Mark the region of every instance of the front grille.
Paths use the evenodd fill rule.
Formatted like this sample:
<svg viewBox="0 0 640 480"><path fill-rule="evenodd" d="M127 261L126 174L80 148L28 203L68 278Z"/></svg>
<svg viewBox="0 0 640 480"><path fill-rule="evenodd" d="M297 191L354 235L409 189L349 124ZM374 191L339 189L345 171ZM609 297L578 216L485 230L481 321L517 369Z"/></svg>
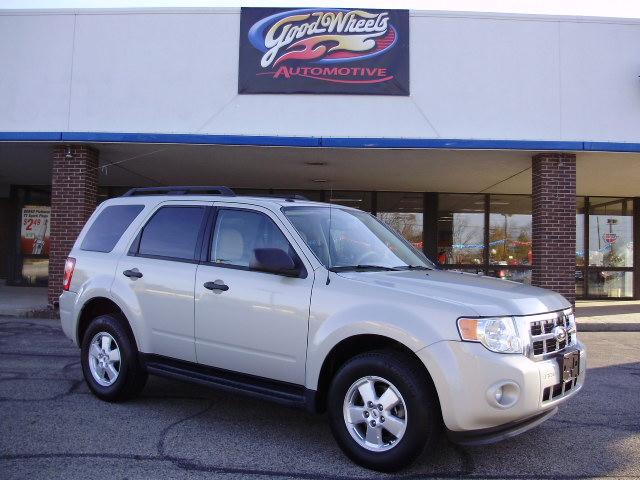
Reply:
<svg viewBox="0 0 640 480"><path fill-rule="evenodd" d="M533 356L538 356L559 351L570 345L576 344L576 336L575 319L573 313L564 312L555 312L543 316L544 318L537 319L530 322L530 329L532 352ZM555 327L563 327L566 331L566 336L563 338L558 338L554 332Z"/></svg>
<svg viewBox="0 0 640 480"><path fill-rule="evenodd" d="M577 378L573 378L565 382L562 382L552 386L546 387L543 392L542 402L545 402L563 397L568 394L576 387L578 379Z"/></svg>

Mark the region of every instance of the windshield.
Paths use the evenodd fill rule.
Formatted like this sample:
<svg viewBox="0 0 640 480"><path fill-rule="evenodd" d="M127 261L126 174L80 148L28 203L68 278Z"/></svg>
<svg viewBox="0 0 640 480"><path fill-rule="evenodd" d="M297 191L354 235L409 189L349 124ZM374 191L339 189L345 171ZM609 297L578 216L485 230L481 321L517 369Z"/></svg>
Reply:
<svg viewBox="0 0 640 480"><path fill-rule="evenodd" d="M424 255L395 232L370 214L361 211L332 207L301 206L283 208L284 213L319 260L332 271L366 269L398 269L421 268L431 269L436 268Z"/></svg>

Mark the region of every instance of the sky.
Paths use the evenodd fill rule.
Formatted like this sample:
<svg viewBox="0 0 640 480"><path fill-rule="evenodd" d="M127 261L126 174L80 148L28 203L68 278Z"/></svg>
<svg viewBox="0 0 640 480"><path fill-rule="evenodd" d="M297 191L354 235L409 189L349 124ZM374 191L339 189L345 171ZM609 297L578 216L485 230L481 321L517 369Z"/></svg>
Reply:
<svg viewBox="0 0 640 480"><path fill-rule="evenodd" d="M195 7L280 6L284 7L317 6L332 7L405 8L417 10L428 10L538 14L632 18L640 18L640 1L636 0L355 0L281 0L277 2L273 0L245 0L241 1L225 0L0 0L0 9L16 9L103 8Z"/></svg>

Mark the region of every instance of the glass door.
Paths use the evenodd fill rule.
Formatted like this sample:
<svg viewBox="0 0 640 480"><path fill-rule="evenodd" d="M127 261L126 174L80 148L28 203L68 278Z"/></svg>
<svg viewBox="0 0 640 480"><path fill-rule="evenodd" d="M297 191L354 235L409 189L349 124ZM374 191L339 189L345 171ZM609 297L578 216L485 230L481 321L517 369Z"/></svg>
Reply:
<svg viewBox="0 0 640 480"><path fill-rule="evenodd" d="M588 246L587 257L581 259L582 263L586 263L585 276L583 283L585 298L632 298L634 277L633 270L634 265L633 218L633 203L632 199L594 197L588 197L586 203L588 213L584 223L588 225L585 235L585 242Z"/></svg>

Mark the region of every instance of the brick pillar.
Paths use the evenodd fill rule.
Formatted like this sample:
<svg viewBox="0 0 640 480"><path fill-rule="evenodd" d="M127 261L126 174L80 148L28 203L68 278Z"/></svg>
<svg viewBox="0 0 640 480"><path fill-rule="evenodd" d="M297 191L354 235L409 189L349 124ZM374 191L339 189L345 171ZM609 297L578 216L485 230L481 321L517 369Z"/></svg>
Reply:
<svg viewBox="0 0 640 480"><path fill-rule="evenodd" d="M574 154L564 153L541 153L532 157L532 175L533 237L532 250L533 260L532 285L553 290L561 294L571 302L575 304L575 261L576 217L576 158Z"/></svg>
<svg viewBox="0 0 640 480"><path fill-rule="evenodd" d="M65 261L74 243L84 224L95 208L97 203L98 169L98 151L88 146L82 145L61 145L55 147L53 153L51 203L50 247L48 289L48 301L50 306L57 305L62 286L62 281Z"/></svg>

